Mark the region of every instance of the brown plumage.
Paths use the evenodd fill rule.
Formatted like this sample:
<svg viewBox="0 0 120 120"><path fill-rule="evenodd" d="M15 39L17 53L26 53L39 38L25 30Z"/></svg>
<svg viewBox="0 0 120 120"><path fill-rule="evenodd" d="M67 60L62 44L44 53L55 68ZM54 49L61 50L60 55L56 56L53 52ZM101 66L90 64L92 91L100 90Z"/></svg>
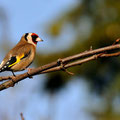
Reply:
<svg viewBox="0 0 120 120"><path fill-rule="evenodd" d="M38 41L42 41L42 39L40 39L38 35L34 33L27 33L23 35L21 39L15 47L9 51L7 55L5 57L0 65L0 72L5 71L13 71L11 72L21 71L25 69L33 62L35 55L36 50L36 46Z"/></svg>

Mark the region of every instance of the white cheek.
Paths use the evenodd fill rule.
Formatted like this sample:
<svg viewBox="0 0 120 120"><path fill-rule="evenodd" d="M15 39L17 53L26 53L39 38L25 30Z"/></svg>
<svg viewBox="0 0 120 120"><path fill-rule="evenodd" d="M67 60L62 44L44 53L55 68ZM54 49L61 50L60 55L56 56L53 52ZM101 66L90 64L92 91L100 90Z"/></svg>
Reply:
<svg viewBox="0 0 120 120"><path fill-rule="evenodd" d="M29 43L35 46L36 48L36 44L32 41L32 33L28 33L30 34L27 36L28 43Z"/></svg>
<svg viewBox="0 0 120 120"><path fill-rule="evenodd" d="M31 41L29 41L29 43L34 45L35 46L37 45Z"/></svg>
<svg viewBox="0 0 120 120"><path fill-rule="evenodd" d="M28 38L28 43L33 44L35 46L37 45L33 43L32 38L33 37L29 36L28 36L27 40Z"/></svg>

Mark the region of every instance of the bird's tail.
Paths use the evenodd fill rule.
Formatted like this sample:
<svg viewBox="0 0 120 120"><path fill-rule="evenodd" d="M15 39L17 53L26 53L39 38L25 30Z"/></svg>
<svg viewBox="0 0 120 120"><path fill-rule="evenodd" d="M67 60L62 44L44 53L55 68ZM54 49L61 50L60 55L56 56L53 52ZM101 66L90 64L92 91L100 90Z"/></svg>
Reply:
<svg viewBox="0 0 120 120"><path fill-rule="evenodd" d="M7 66L6 66L1 63L0 66L0 72L1 72L5 71Z"/></svg>

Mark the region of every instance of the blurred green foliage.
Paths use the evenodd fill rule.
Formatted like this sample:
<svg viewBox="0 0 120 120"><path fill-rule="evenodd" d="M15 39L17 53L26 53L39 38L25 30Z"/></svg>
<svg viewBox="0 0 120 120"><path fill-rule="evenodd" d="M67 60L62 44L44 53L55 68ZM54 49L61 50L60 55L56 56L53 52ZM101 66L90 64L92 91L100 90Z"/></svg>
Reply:
<svg viewBox="0 0 120 120"><path fill-rule="evenodd" d="M59 58L63 58L68 56L73 55L86 50L89 50L90 46L92 45L94 49L110 45L118 38L120 37L120 1L118 0L84 0L74 8L62 14L57 20L53 21L51 25L46 31L53 37L59 37L65 26L68 25L72 26L73 31L75 31L75 36L73 45L67 49L65 51L51 54L44 55L38 54L37 57L36 64L38 65L42 65L53 61L58 59ZM96 112L92 113L97 117L97 120L118 120L120 119L120 115L114 112L112 108L112 103L115 97L119 96L120 88L120 74L119 76L120 70L120 59L118 56L117 58L113 58L101 59L87 63L77 67L70 68L69 70L75 73L76 76L84 76L89 83L91 84L91 89L94 93L95 92L105 98L107 102L107 108L105 112L101 114L100 114ZM69 81L71 76L70 76L63 72L54 72L56 73L46 74L48 75L46 85L44 88L48 91L53 93L60 89L61 88ZM41 61L41 63L38 62Z"/></svg>

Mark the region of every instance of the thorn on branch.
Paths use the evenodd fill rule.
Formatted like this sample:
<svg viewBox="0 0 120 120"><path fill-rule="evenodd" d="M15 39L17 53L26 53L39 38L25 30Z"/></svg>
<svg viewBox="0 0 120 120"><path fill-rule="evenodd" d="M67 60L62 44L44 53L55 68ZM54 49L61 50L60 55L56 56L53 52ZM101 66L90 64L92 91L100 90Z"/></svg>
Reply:
<svg viewBox="0 0 120 120"><path fill-rule="evenodd" d="M118 44L120 42L120 38L118 38L112 45Z"/></svg>
<svg viewBox="0 0 120 120"><path fill-rule="evenodd" d="M92 48L94 47L90 46L90 51L94 49Z"/></svg>

